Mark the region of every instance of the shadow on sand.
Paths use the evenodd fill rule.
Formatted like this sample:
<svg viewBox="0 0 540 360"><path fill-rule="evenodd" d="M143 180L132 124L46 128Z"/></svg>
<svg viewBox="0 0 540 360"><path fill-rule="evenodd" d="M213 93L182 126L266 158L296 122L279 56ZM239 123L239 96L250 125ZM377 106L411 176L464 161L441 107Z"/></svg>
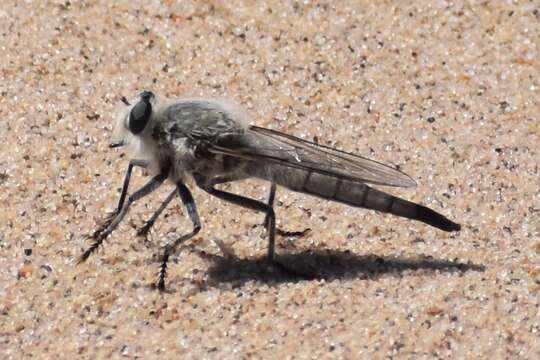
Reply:
<svg viewBox="0 0 540 360"><path fill-rule="evenodd" d="M211 262L208 271L210 281L217 283L233 282L237 285L254 280L269 283L293 282L309 279L323 279L327 280L342 279L375 279L386 274L397 276L411 276L424 275L428 272L448 272L485 271L485 266L457 261L438 260L431 257L421 256L413 258L395 257L382 257L375 255L356 255L348 251L326 250L328 251L312 251L295 254L278 255L276 260L287 268L292 269L293 273L284 270L267 264L264 256L248 259L240 259L236 257L224 257L206 254L206 258Z"/></svg>

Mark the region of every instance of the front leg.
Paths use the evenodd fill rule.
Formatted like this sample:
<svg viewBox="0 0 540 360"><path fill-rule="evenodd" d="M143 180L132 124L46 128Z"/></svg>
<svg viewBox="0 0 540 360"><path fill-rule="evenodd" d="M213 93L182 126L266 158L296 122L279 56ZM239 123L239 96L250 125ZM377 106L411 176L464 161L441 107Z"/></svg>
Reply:
<svg viewBox="0 0 540 360"><path fill-rule="evenodd" d="M148 166L148 162L144 160L142 160L134 159L129 162L128 168L126 172L120 197L119 200L116 212L116 214L120 213L121 210L123 206L127 193L129 186L132 171L134 167L139 166L137 167L147 168Z"/></svg>
<svg viewBox="0 0 540 360"><path fill-rule="evenodd" d="M150 181L132 195L127 197L127 201L123 201L120 211L109 220L105 224L95 231L92 237L94 241L90 247L83 253L79 259L78 264L88 259L91 254L97 250L104 240L118 225L126 215L132 203L144 197L157 189L167 178L167 174L160 174L151 179ZM128 181L129 184L129 179L127 175Z"/></svg>

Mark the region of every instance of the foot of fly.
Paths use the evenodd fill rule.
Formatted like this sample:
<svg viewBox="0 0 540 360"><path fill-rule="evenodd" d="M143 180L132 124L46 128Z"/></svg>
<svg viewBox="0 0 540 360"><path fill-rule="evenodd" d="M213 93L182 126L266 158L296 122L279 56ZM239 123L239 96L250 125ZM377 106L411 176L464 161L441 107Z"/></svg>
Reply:
<svg viewBox="0 0 540 360"><path fill-rule="evenodd" d="M300 238L306 235L311 232L311 228L305 228L304 230L300 231L290 231L281 229L276 227L276 234L283 237L289 237ZM270 225L270 219L267 215L264 220L263 225L267 233Z"/></svg>
<svg viewBox="0 0 540 360"><path fill-rule="evenodd" d="M305 228L304 230L298 231L290 231L279 228L276 227L276 234L282 237L295 238L300 238L307 235L311 232L311 228ZM268 225L264 224L263 226L266 232L268 232Z"/></svg>
<svg viewBox="0 0 540 360"><path fill-rule="evenodd" d="M94 231L90 237L93 241L91 245L87 248L79 258L76 262L79 264L86 261L90 256L92 254L97 251L102 244L106 237L113 231L109 228L114 218L115 214L116 213L112 213L107 215L101 226L98 227L98 229Z"/></svg>
<svg viewBox="0 0 540 360"><path fill-rule="evenodd" d="M148 235L152 226L153 226L153 222L151 222L147 221L137 232L137 236L145 238L147 238Z"/></svg>
<svg viewBox="0 0 540 360"><path fill-rule="evenodd" d="M276 232L279 236L286 237L291 237L300 238L310 233L312 229L308 228L307 228L301 231L289 231L283 230L279 228L276 228Z"/></svg>

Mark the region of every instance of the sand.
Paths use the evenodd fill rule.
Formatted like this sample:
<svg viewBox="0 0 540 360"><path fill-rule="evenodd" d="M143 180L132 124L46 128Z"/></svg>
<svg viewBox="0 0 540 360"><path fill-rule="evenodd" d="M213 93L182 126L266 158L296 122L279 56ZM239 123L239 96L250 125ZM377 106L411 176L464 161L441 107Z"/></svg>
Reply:
<svg viewBox="0 0 540 360"><path fill-rule="evenodd" d="M532 1L415 1L410 3L369 1L312 2L214 1L6 1L0 10L0 355L3 359L36 358L284 358L520 358L540 358L540 61L540 3ZM385 189L397 195L427 205L463 225L459 233L446 233L417 222L346 206L279 189L276 210L280 229L312 231L302 238L278 238L278 259L292 267L313 272L317 278L304 281L264 266L266 248L262 215L217 201L191 184L204 229L171 259L167 293L155 289L162 245L191 229L180 201L168 208L147 238L136 237L136 231L173 188L170 183L133 207L127 219L86 263L76 266L76 259L91 242L86 238L115 207L128 161L122 149L108 149L114 114L121 96L130 97L145 89L172 98L199 96L230 99L248 111L252 123L367 156L400 168L418 181L416 189ZM269 184L251 180L226 186L227 190L264 200ZM134 173L131 191L149 178L139 169Z"/></svg>

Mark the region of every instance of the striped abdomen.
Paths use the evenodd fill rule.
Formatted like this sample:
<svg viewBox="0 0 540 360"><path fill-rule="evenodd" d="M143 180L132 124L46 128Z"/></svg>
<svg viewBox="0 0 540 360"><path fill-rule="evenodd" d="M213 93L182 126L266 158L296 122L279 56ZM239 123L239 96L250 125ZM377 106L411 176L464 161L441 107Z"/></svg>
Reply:
<svg viewBox="0 0 540 360"><path fill-rule="evenodd" d="M459 224L453 222L442 215L424 206L405 200L396 197L370 187L364 184L304 170L285 167L277 165L272 165L267 167L260 177L295 191L301 192L350 205L384 212L411 219L418 220L445 231L457 231L461 228Z"/></svg>

